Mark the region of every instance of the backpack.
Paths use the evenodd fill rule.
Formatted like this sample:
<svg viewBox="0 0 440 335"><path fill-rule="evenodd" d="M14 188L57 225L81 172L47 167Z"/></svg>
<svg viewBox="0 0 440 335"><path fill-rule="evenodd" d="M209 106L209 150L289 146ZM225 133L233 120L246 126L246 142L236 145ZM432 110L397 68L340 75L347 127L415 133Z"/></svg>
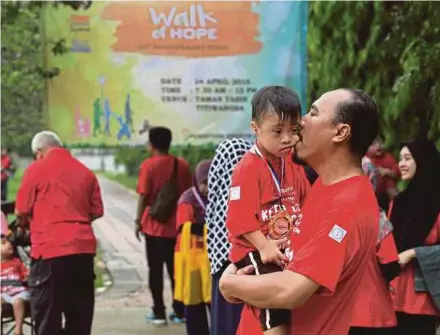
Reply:
<svg viewBox="0 0 440 335"><path fill-rule="evenodd" d="M175 211L179 197L178 176L178 161L176 157L174 157L173 170L170 178L160 189L158 194L152 205L150 206L148 214L150 217L160 223L166 223Z"/></svg>

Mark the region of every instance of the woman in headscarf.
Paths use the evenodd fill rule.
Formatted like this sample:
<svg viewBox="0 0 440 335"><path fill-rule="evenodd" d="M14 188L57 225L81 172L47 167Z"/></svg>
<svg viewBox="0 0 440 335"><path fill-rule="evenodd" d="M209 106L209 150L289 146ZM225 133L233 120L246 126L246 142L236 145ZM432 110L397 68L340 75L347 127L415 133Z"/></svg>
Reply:
<svg viewBox="0 0 440 335"><path fill-rule="evenodd" d="M440 314L432 299L435 295L430 295L430 290L418 289L418 276L429 287L431 283L419 273L423 266L422 257L428 251L438 247L440 241L440 155L433 142L425 140L418 140L401 145L399 168L403 180L409 181L408 187L394 199L390 211L390 218L394 228L394 236L399 254L399 262L402 268L402 274L392 282L392 295L395 309L397 314L398 330L399 335L414 334L435 335L437 318ZM439 256L437 251L437 260L434 264L438 268L440 264Z"/></svg>
<svg viewBox="0 0 440 335"><path fill-rule="evenodd" d="M185 314L187 335L209 335L208 316L207 316L211 290L209 266L206 243L205 209L207 204L208 185L207 182L209 168L212 160L203 160L197 165L194 176L194 185L183 193L179 200L177 210L177 228L178 234L176 246L175 269L176 285L175 298L185 304Z"/></svg>

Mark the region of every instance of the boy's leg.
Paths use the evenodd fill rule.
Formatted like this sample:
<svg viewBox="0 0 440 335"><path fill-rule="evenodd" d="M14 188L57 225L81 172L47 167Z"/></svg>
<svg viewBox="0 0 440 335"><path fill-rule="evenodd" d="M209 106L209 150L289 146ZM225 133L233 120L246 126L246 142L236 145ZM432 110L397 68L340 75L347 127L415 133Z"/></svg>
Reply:
<svg viewBox="0 0 440 335"><path fill-rule="evenodd" d="M25 302L22 298L18 298L16 299L15 299L12 305L14 314L15 324L15 334L23 334L23 324L25 316Z"/></svg>

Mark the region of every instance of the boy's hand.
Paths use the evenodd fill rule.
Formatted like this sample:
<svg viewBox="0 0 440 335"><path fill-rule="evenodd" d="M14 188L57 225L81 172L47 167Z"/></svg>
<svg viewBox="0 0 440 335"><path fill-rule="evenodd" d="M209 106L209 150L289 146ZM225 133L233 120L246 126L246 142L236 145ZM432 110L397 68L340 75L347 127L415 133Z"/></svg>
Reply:
<svg viewBox="0 0 440 335"><path fill-rule="evenodd" d="M258 250L260 254L261 259L264 264L270 263L274 263L282 267L284 263L288 263L288 258L281 252L279 248L286 244L286 239L282 239L284 240L274 240L276 241L271 240L266 243L264 247L260 250Z"/></svg>

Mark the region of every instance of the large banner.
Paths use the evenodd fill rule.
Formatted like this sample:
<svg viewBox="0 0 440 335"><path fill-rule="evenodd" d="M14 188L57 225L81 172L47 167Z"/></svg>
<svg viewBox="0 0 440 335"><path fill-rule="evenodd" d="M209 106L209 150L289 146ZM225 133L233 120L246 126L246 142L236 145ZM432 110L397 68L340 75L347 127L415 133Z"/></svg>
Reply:
<svg viewBox="0 0 440 335"><path fill-rule="evenodd" d="M248 136L251 112L250 103L252 95L262 86L273 84L287 85L295 89L305 102L307 1L216 1L190 1L110 2L94 1L90 8L76 11L64 6L48 6L44 16L45 36L47 43L46 66L60 68L60 74L47 82L47 114L49 125L67 144L144 144L150 126L168 126L173 132L173 143L217 141L227 136ZM69 52L61 55L53 53L51 42L65 39Z"/></svg>

